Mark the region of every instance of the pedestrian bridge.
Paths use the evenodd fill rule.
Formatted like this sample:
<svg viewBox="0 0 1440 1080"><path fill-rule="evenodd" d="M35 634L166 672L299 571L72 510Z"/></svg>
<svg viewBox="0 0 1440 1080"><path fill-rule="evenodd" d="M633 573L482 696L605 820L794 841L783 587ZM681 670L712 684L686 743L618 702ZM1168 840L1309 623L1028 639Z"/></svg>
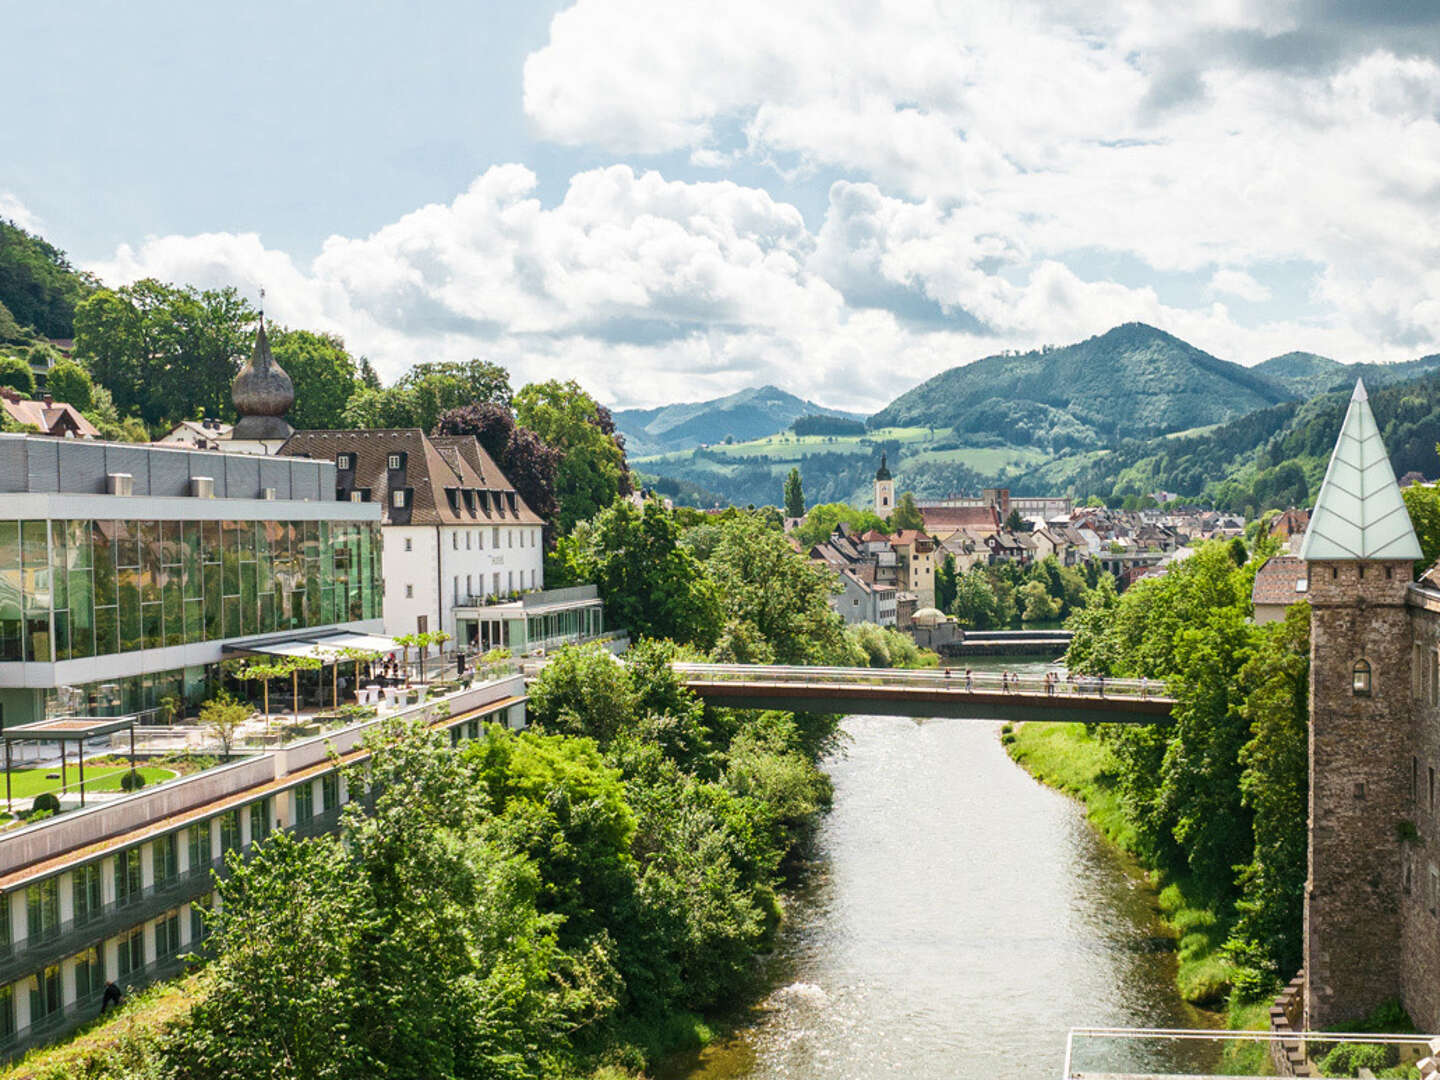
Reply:
<svg viewBox="0 0 1440 1080"><path fill-rule="evenodd" d="M709 704L726 707L859 714L983 719L1019 722L1032 720L1148 724L1169 724L1175 702L1157 682L1062 675L1057 683L1048 683L1042 674L1009 675L979 671L967 676L964 668L934 669L888 669L695 663L677 663L673 666L687 687Z"/></svg>

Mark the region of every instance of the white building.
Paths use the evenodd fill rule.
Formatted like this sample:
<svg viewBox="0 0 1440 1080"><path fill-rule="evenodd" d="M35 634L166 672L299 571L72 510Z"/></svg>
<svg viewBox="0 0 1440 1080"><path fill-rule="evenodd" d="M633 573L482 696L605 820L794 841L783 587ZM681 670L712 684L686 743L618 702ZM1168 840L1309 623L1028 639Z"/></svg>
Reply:
<svg viewBox="0 0 1440 1080"><path fill-rule="evenodd" d="M335 462L338 499L383 504L384 629L390 635L442 630L453 635L457 646L483 649L502 642L492 631L501 620L485 618L489 608L543 587L543 521L526 504L474 436L427 436L419 428L296 432L280 452Z"/></svg>

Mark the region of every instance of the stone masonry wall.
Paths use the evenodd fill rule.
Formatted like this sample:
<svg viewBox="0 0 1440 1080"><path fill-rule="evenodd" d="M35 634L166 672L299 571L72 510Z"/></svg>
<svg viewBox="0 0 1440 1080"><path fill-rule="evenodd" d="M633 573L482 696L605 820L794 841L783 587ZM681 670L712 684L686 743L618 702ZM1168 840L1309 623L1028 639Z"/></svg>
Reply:
<svg viewBox="0 0 1440 1080"><path fill-rule="evenodd" d="M1408 790L1412 745L1411 672L1412 650L1410 618L1404 603L1412 568L1408 562L1309 563L1309 595L1312 606L1310 733L1310 861L1305 916L1306 1027L1312 1031L1354 1020L1401 992L1402 854L1400 823L1410 815ZM1357 696L1352 687L1355 662L1364 659L1371 667L1371 694Z"/></svg>
<svg viewBox="0 0 1440 1080"><path fill-rule="evenodd" d="M1402 845L1400 880L1402 916L1402 998L1418 1030L1430 1032L1440 1030L1440 796L1440 594L1411 590L1412 698L1414 723L1410 756L1407 760L1407 818L1416 827L1413 839Z"/></svg>

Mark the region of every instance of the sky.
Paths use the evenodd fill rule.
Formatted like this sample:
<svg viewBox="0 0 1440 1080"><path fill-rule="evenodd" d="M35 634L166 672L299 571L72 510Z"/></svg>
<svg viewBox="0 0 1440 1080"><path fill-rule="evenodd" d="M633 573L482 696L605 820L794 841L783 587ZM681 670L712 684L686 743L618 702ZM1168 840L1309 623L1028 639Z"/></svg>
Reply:
<svg viewBox="0 0 1440 1080"><path fill-rule="evenodd" d="M287 325L336 332L391 380L419 361L486 357L508 366L514 383L572 377L614 407L697 400L768 383L834 407L872 411L936 372L997 352L1078 341L1124 321L1143 320L1239 364L1301 349L1349 362L1405 360L1440 350L1440 4L1425 0L1194 0L1183 5L1116 0L726 0L598 0L254 1L243 6L158 2L45 4L0 0L0 22L9 40L0 162L0 214L42 234L112 286L146 277L265 296L266 315Z"/></svg>

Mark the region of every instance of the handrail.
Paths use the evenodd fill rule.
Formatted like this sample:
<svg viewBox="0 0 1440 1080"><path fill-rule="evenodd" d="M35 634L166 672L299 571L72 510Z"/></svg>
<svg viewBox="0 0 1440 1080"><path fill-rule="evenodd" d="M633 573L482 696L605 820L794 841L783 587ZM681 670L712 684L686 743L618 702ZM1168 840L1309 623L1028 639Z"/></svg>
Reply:
<svg viewBox="0 0 1440 1080"><path fill-rule="evenodd" d="M1100 697L1138 698L1144 700L1170 700L1164 681L1070 674L1050 682L1045 675L968 671L961 667L930 669L862 668L784 665L711 664L676 662L673 669L693 684L709 682L743 682L768 685L851 686L893 686L898 688L947 690L958 692L991 692L1027 694L1033 696Z"/></svg>

